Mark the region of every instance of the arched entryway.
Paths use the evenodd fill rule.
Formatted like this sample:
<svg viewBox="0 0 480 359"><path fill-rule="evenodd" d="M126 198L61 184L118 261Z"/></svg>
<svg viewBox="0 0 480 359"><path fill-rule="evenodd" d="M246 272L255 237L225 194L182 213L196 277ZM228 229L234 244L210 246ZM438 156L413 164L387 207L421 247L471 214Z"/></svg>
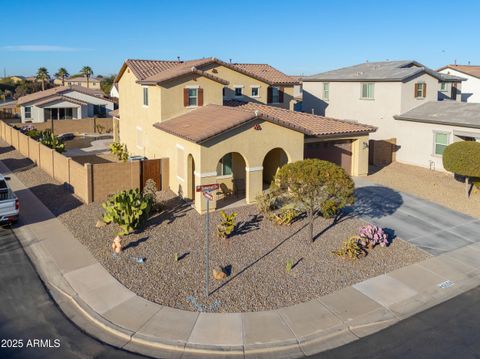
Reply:
<svg viewBox="0 0 480 359"><path fill-rule="evenodd" d="M217 177L217 181L220 185L220 188L217 199L217 209L245 199L246 191L246 162L243 156L237 152L230 152L221 157L218 162L216 167Z"/></svg>
<svg viewBox="0 0 480 359"><path fill-rule="evenodd" d="M190 153L187 158L187 182L188 180L187 187L187 198L191 199L193 202L195 199L195 162L193 157Z"/></svg>
<svg viewBox="0 0 480 359"><path fill-rule="evenodd" d="M281 148L274 148L268 152L265 156L263 163L263 183L265 187L269 187L278 169L284 165L288 163L288 156L286 152Z"/></svg>

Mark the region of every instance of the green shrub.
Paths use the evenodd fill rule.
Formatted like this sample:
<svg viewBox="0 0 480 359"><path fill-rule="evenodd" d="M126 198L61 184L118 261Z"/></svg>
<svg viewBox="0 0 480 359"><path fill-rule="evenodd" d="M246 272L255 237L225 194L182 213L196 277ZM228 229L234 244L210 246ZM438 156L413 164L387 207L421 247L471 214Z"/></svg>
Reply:
<svg viewBox="0 0 480 359"><path fill-rule="evenodd" d="M289 273L290 273L293 267L293 262L290 258L288 261L287 259L286 266L286 272Z"/></svg>
<svg viewBox="0 0 480 359"><path fill-rule="evenodd" d="M50 131L44 131L40 133L40 134L38 141L44 145L60 153L66 152L65 151L65 143Z"/></svg>
<svg viewBox="0 0 480 359"><path fill-rule="evenodd" d="M113 142L110 146L109 145L110 151L113 155L117 156L118 160L123 161L127 161L129 156L128 151L126 144L122 144L117 142Z"/></svg>
<svg viewBox="0 0 480 359"><path fill-rule="evenodd" d="M297 209L291 204L289 204L279 209L276 213L272 213L268 218L272 220L276 223L280 225L290 225L294 219L298 217L301 213L298 209Z"/></svg>
<svg viewBox="0 0 480 359"><path fill-rule="evenodd" d="M461 141L459 142L455 142L446 147L443 156L443 166L448 171L465 177L465 188L467 199L469 195L469 178L474 177L480 177L480 143L471 141Z"/></svg>
<svg viewBox="0 0 480 359"><path fill-rule="evenodd" d="M143 191L143 197L147 199L151 208L152 212L160 212L161 208L160 203L158 203L157 198L157 186L156 182L152 179L148 179L145 184Z"/></svg>
<svg viewBox="0 0 480 359"><path fill-rule="evenodd" d="M222 210L220 213L221 217L221 222L217 227L217 235L221 238L227 238L234 232L236 225L236 221L237 213L235 212L230 213L232 214L228 214Z"/></svg>
<svg viewBox="0 0 480 359"><path fill-rule="evenodd" d="M142 196L139 189L130 189L132 190L118 192L118 193L109 197L102 205L105 211L103 217L104 223L114 223L120 226L121 230L119 234L121 235L125 235L139 228L149 216L149 200Z"/></svg>
<svg viewBox="0 0 480 359"><path fill-rule="evenodd" d="M366 255L367 253L365 249L361 243L361 238L358 236L352 236L343 242L342 246L337 250L332 252L336 255L348 259L354 260Z"/></svg>

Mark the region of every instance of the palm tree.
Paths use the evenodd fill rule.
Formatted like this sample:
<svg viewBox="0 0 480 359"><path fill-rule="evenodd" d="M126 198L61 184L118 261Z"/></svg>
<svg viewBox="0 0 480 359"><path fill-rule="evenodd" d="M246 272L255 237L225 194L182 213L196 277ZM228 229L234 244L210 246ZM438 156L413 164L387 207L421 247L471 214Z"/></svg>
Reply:
<svg viewBox="0 0 480 359"><path fill-rule="evenodd" d="M87 88L89 88L89 80L92 75L93 75L93 71L90 66L85 66L81 69L80 73L86 78L87 82Z"/></svg>
<svg viewBox="0 0 480 359"><path fill-rule="evenodd" d="M37 72L36 79L41 81L42 85L42 91L46 90L45 89L45 81L48 81L50 78L47 68L43 67L40 67Z"/></svg>
<svg viewBox="0 0 480 359"><path fill-rule="evenodd" d="M55 75L56 78L61 78L62 82L62 86L66 85L65 84L65 78L68 78L70 75L66 69L62 67L60 68L59 68L57 73Z"/></svg>

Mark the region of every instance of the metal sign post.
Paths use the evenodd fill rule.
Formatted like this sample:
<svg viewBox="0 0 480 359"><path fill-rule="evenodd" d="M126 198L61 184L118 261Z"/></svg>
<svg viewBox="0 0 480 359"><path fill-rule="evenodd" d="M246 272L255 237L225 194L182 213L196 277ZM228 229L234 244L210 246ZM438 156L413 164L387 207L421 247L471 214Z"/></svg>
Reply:
<svg viewBox="0 0 480 359"><path fill-rule="evenodd" d="M206 200L206 208L207 212L206 217L206 232L205 237L206 235L205 242L205 270L206 268L205 277L205 294L207 298L209 295L209 204L210 200L208 196L206 194L209 192L203 192L204 196Z"/></svg>
<svg viewBox="0 0 480 359"><path fill-rule="evenodd" d="M213 201L213 194L210 192L219 189L219 184L210 184L208 185L201 185L196 187L196 192L202 192L202 193L206 200L206 208L207 214L206 212L205 233L205 293L206 297L209 297L209 221L210 223L209 216L209 204L212 199Z"/></svg>

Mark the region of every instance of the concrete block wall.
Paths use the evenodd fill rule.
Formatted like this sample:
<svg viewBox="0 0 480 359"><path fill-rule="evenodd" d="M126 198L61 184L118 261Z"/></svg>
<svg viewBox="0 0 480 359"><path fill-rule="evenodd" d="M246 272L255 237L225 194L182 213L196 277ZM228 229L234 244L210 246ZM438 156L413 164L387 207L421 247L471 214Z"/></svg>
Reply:
<svg viewBox="0 0 480 359"><path fill-rule="evenodd" d="M113 122L112 118L87 118L89 119L67 120L54 120L54 133L58 135L65 133L92 133L97 132L97 125L100 125L104 127L104 133L113 131ZM32 123L31 125L35 127L38 130L42 130L51 129L51 119L41 123Z"/></svg>
<svg viewBox="0 0 480 359"><path fill-rule="evenodd" d="M25 156L31 159L37 166L59 182L63 183L85 203L104 201L108 196L121 190L126 190L141 187L141 179L142 163L138 161L114 163L104 163L94 164L86 163L82 165L23 134L0 120L0 137L10 145L14 147ZM161 183L162 191L168 188L169 159L160 159Z"/></svg>

